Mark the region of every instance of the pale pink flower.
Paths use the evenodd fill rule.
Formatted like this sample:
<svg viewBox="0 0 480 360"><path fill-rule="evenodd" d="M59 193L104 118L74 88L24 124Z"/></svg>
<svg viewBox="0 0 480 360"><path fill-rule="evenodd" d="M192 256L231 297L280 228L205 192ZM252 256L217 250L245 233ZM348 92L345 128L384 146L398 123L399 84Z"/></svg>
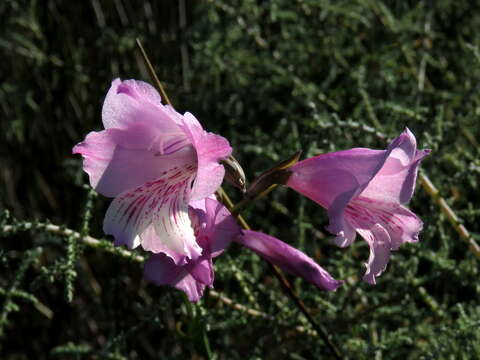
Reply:
<svg viewBox="0 0 480 360"><path fill-rule="evenodd" d="M107 93L102 110L102 119L105 130L89 133L85 140L73 147L73 153L81 154L84 158L83 167L89 176L91 186L100 193L114 199L107 211L104 222L104 231L115 236L115 245L126 245L131 249L141 244L144 249L156 253L165 253L177 264L184 264L187 260L200 257L203 249L196 240L188 213L188 204L192 201L204 199L215 192L222 183L225 171L219 162L230 155L231 148L227 140L220 136L205 131L195 117L188 112L182 115L169 106L162 105L159 94L151 85L140 81L115 79Z"/></svg>
<svg viewBox="0 0 480 360"><path fill-rule="evenodd" d="M374 284L376 279L385 269L392 250L397 250L403 242L417 242L423 223L414 213L402 205L408 202L413 194L419 163L428 154L430 150L417 150L415 137L407 128L399 137L392 141L386 150L375 150L364 148L357 148L324 154L299 162L290 168L291 175L286 185L313 200L328 210L329 220L328 230L336 235L335 243L342 247L349 246L354 240L357 232L366 240L370 248L370 255L366 266L365 281Z"/></svg>

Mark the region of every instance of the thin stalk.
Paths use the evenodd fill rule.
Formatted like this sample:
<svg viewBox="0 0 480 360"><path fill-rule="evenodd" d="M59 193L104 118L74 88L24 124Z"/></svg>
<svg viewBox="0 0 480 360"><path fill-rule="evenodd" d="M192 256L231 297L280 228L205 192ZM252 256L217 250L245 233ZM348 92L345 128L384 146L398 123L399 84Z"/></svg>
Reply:
<svg viewBox="0 0 480 360"><path fill-rule="evenodd" d="M136 43L141 53L143 59L148 70L150 76L164 99L168 105L172 106L172 104L163 87L145 51L143 47L139 38L136 38Z"/></svg>
<svg viewBox="0 0 480 360"><path fill-rule="evenodd" d="M476 257L480 259L480 247L470 234L459 218L448 204L445 199L441 196L438 190L424 172L419 173L419 179L422 186L430 196L437 204L440 208L442 212L446 217L463 240L467 242L470 250Z"/></svg>

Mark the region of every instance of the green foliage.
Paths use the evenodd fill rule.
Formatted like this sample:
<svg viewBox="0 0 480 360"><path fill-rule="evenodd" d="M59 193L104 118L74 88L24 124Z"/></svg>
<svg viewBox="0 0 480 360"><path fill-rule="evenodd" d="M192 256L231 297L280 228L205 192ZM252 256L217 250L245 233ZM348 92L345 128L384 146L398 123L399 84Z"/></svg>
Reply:
<svg viewBox="0 0 480 360"><path fill-rule="evenodd" d="M102 99L113 77L149 79L133 44L136 36L142 40L176 108L193 112L207 128L228 137L249 179L302 147L305 157L329 151L361 146L382 148L407 125L415 133L420 147L434 150L421 166L476 240L480 240L479 177L480 52L480 4L467 0L409 1L353 0L246 0L194 2L170 1L94 0L87 2L8 0L0 3L0 48L2 52L0 95L0 207L4 210L0 219L0 359L105 359L194 358L217 359L296 359L329 358L328 350L282 290L265 263L255 255L234 245L216 261L216 289L196 306L187 302L181 292L143 282L140 257L127 254L103 237L101 223L109 200L86 191L79 159L70 156L72 146L93 129L99 129ZM425 191L419 188L410 206L426 223L418 244L405 245L393 255L387 270L373 287L360 281L369 250L361 240L344 250L331 245L324 211L310 201L281 187L243 212L252 227L278 237L307 252L345 284L335 293L318 292L302 280L293 281L298 294L348 359L472 359L480 357L479 262ZM225 186L237 202L241 197L235 189ZM186 14L186 28L178 19ZM82 241L88 235L100 241Z"/></svg>

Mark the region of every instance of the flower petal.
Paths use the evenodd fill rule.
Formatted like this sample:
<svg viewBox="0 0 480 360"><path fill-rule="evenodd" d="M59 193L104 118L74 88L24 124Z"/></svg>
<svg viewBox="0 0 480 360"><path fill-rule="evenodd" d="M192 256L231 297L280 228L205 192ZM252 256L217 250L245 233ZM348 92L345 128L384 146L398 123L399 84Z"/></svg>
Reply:
<svg viewBox="0 0 480 360"><path fill-rule="evenodd" d="M362 196L353 200L348 206L346 210L346 218L358 229L364 229L368 230L379 224L388 232L391 239L391 244L392 250L397 250L404 242L417 242L419 233L423 227L423 223L413 212L401 205L387 202L382 202L378 200L369 198L365 198Z"/></svg>
<svg viewBox="0 0 480 360"><path fill-rule="evenodd" d="M162 240L156 232L155 227L152 222L139 236L136 237L133 247L140 245L145 249L155 249L154 253L161 253L166 255L173 260L175 264L181 265L187 263L187 258L184 253L174 250L170 248L162 242Z"/></svg>
<svg viewBox="0 0 480 360"><path fill-rule="evenodd" d="M367 271L364 277L365 281L371 284L375 284L375 277L380 275L385 269L389 259L391 250L397 250L404 242L414 242L418 241L418 235L422 228L423 224L421 220L412 212L401 205L384 202L368 198L358 197L349 204L346 210L346 218L361 236L366 240L370 247L370 255L367 265Z"/></svg>
<svg viewBox="0 0 480 360"><path fill-rule="evenodd" d="M336 234L334 241L336 245L343 248L351 245L354 241L356 237L356 230L345 217L341 216L343 217L338 218L344 223L338 224L335 225L342 230ZM327 230L335 234L335 232L330 230L330 229L327 225Z"/></svg>
<svg viewBox="0 0 480 360"><path fill-rule="evenodd" d="M365 265L367 269L365 275L363 276L363 280L371 284L376 284L376 277L381 275L386 268L390 257L390 252L391 248L390 237L387 231L379 224L375 224L370 230L360 229L357 230L362 237L366 240L370 248L370 253L368 261Z"/></svg>
<svg viewBox="0 0 480 360"><path fill-rule="evenodd" d="M153 254L145 261L144 266L144 278L158 285L171 285L173 286L183 278L188 275L187 267L183 266L179 266L174 263L172 259L168 257L164 254Z"/></svg>
<svg viewBox="0 0 480 360"><path fill-rule="evenodd" d="M195 280L203 284L211 287L213 283L214 279L214 275L213 264L212 260L210 256L206 257L202 256L200 259L191 261L192 265L189 265L189 272Z"/></svg>
<svg viewBox="0 0 480 360"><path fill-rule="evenodd" d="M310 198L325 208L328 208L334 205L338 197L344 194L349 194L341 202L348 201L350 197L354 196L366 186L373 177L380 169L386 159L385 151L362 148L356 148L347 150L324 154L298 162L289 169L292 173L286 185L306 196Z"/></svg>
<svg viewBox="0 0 480 360"><path fill-rule="evenodd" d="M122 81L116 78L107 94L102 110L102 119L105 129L123 129L127 130L140 121L146 123L150 129L147 134L155 139L155 149L159 154L170 153L190 143L183 130L180 128L182 116L176 112L169 106L165 106L161 104L159 95L153 87L143 81L130 80ZM138 148L151 150L150 141L139 142ZM128 139L131 135L127 132Z"/></svg>
<svg viewBox="0 0 480 360"><path fill-rule="evenodd" d="M112 128L121 128L127 126L133 121L137 120L143 113L141 108L146 108L150 110L162 106L160 96L154 88L146 82L133 80L122 81L120 78L113 80L110 88L107 93L102 109L102 119L105 129Z"/></svg>
<svg viewBox="0 0 480 360"><path fill-rule="evenodd" d="M344 228L345 221L343 217L344 210L349 201L363 191L371 180L380 169L388 156L388 152L384 151L361 148L356 148L348 150L325 154L301 161L290 168L292 173L286 185L313 200L328 210L330 222L328 228L331 232L340 236L348 230Z"/></svg>
<svg viewBox="0 0 480 360"><path fill-rule="evenodd" d="M190 201L189 205L190 209L190 216L195 232L197 242L204 250L203 254L209 254L213 257L219 256L230 244L233 239L239 235L241 229L237 222L228 209L221 203L217 201L214 195L197 201Z"/></svg>
<svg viewBox="0 0 480 360"><path fill-rule="evenodd" d="M221 136L211 133L206 132L201 126L196 118L191 114L187 112L184 116L184 124L182 128L194 147L197 153L198 165L197 175L192 188L192 200L199 200L207 197L215 192L220 186L223 180L225 173L224 166L219 164L219 161L228 157L231 153L232 149L227 140Z"/></svg>
<svg viewBox="0 0 480 360"><path fill-rule="evenodd" d="M430 150L424 150L418 151L416 148L416 139L408 128L392 143L393 149L390 154L384 165L372 180L366 189L362 192L362 196L377 199L394 203L406 203L411 199L414 189L419 165L422 159L429 154Z"/></svg>
<svg viewBox="0 0 480 360"><path fill-rule="evenodd" d="M188 258L193 259L198 257L202 251L196 242L188 214L188 202L190 191L190 185L195 173L193 165L188 165L182 168L174 167L163 173L161 177L152 182L148 182L132 190L127 190L115 198L108 208L104 223L104 233L115 235L115 245L126 245L133 248L135 239L138 235L145 250L156 253L164 251L165 247L174 252L184 257L183 259L174 258L178 262L183 262ZM150 233L143 234L149 226L153 226L157 237L153 237Z"/></svg>
<svg viewBox="0 0 480 360"><path fill-rule="evenodd" d="M196 303L202 296L205 288L205 284L198 281L189 271L189 265L178 266L168 257L163 254L154 254L145 262L144 269L144 277L145 279L158 285L170 285L181 291L185 292L189 300Z"/></svg>
<svg viewBox="0 0 480 360"><path fill-rule="evenodd" d="M237 222L226 207L215 199L207 198L205 201L207 219L211 219L205 230L210 239L208 247L212 257L215 257L221 254L230 244L232 240L240 234L241 229Z"/></svg>
<svg viewBox="0 0 480 360"><path fill-rule="evenodd" d="M180 150L169 154L161 155L160 149L163 145L159 143L158 130L148 122L140 120L123 129L109 129L99 132L90 132L84 141L76 145L73 149L73 153L81 154L84 158L83 167L88 174L91 186L97 191L105 196L114 197L125 191L154 180L175 164L196 164L195 152L191 146L185 146Z"/></svg>
<svg viewBox="0 0 480 360"><path fill-rule="evenodd" d="M313 260L302 252L279 240L263 233L248 230L244 230L241 235L234 240L252 250L270 262L278 266L286 272L303 278L317 287L323 290L330 291L337 289L343 282L336 280Z"/></svg>
<svg viewBox="0 0 480 360"><path fill-rule="evenodd" d="M190 301L195 303L199 301L203 295L205 287L205 285L197 281L193 276L189 274L176 283L175 288L184 292L189 300Z"/></svg>

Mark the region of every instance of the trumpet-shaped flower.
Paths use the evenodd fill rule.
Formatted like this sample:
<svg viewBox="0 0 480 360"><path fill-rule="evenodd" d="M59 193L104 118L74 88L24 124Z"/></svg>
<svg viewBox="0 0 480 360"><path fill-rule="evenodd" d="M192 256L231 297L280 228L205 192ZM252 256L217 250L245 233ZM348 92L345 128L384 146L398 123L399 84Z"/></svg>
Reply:
<svg viewBox="0 0 480 360"><path fill-rule="evenodd" d="M104 102L102 111L103 131L89 133L84 140L73 148L73 153L81 154L84 158L83 167L89 176L90 184L100 193L114 199L107 211L104 222L104 231L115 236L115 245L126 245L131 249L141 244L144 249L156 253L164 253L177 264L185 264L188 259L200 258L203 250L195 237L188 212L188 204L192 201L203 199L215 192L222 182L226 170L218 163L230 155L231 148L227 140L220 136L205 131L193 115L187 112L182 116L170 106L162 106L160 96L154 88L142 81L116 79L112 83Z"/></svg>
<svg viewBox="0 0 480 360"><path fill-rule="evenodd" d="M407 128L399 137L392 141L386 150L375 150L364 148L357 148L324 154L299 162L290 168L291 174L286 185L313 200L328 210L329 220L328 230L336 235L335 243L342 247L349 246L354 240L357 232L366 240L370 248L370 255L366 266L367 270L363 278L368 283L375 284L375 278L385 270L392 250L397 250L402 243L418 241L418 235L424 225L420 219L403 205L409 201L413 194L419 163L428 154L430 150L417 150L415 137Z"/></svg>
<svg viewBox="0 0 480 360"><path fill-rule="evenodd" d="M194 232L198 243L203 249L202 255L195 259L188 259L184 265L178 265L169 257L164 254L154 254L145 262L144 277L148 280L159 285L170 285L185 292L190 301L196 302L201 298L206 286L213 287L214 274L212 260L216 256L220 255L230 242L234 241L252 250L267 260L283 269L284 271L303 278L323 290L331 291L336 289L341 283L335 279L305 254L275 238L259 232L251 231L242 231L229 211L221 204L213 198L208 198L190 204L189 215L194 228Z"/></svg>

